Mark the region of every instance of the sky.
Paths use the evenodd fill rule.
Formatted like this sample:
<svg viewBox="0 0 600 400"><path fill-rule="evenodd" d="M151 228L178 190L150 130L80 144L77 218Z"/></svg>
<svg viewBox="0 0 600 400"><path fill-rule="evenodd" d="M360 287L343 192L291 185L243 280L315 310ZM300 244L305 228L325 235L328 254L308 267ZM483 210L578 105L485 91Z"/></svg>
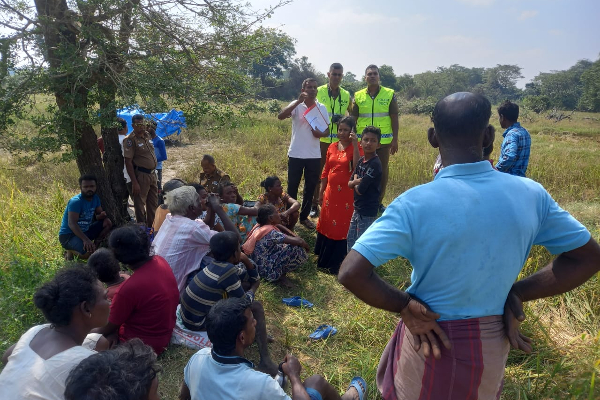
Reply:
<svg viewBox="0 0 600 400"><path fill-rule="evenodd" d="M581 59L598 60L600 52L600 0L371 0L367 1L351 0L295 0L290 4L277 9L272 17L265 22L266 26L278 28L296 40L296 57L305 56L320 72L327 72L332 62L341 62L345 70L362 77L368 64L391 65L397 75L408 73L412 75L456 63L466 67L492 67L498 64L515 64L521 66L523 78L517 84L522 87L541 72L567 69ZM250 0L253 8L258 10L274 4L275 0Z"/></svg>

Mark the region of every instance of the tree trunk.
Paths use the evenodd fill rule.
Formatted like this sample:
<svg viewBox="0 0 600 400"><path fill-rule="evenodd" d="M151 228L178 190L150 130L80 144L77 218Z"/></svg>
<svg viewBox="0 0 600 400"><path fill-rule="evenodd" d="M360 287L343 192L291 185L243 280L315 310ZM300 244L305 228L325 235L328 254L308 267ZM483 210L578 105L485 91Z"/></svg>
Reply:
<svg viewBox="0 0 600 400"><path fill-rule="evenodd" d="M116 225L121 225L130 218L127 207L129 194L127 189L123 172L124 162L121 146L118 139L118 132L119 128L102 126L101 132L104 143L105 150L103 158L104 168L111 191L112 195L116 202L117 210L114 215ZM100 108L103 115L110 121L114 121L117 116L115 106L116 91L110 91L103 93L100 103ZM107 120L103 117L102 121Z"/></svg>
<svg viewBox="0 0 600 400"><path fill-rule="evenodd" d="M101 200L102 207L116 226L123 225L126 221L123 215L123 193L118 197L113 191L112 179L108 177L102 162L97 142L96 134L92 126L86 123L80 122L76 127L78 138L76 145L77 156L76 160L78 168L81 174L94 174L97 178L97 193ZM119 155L122 159L120 148L117 138L115 134L116 145L119 149ZM120 179L124 180L121 166L121 174ZM113 152L115 147L113 143ZM124 212L127 213L126 207Z"/></svg>

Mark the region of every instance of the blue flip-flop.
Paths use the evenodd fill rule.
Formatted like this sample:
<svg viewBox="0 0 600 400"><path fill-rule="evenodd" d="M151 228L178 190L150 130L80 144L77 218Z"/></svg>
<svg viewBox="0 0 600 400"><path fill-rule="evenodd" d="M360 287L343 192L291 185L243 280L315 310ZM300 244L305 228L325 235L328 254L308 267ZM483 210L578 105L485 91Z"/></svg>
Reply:
<svg viewBox="0 0 600 400"><path fill-rule="evenodd" d="M309 336L311 339L316 340L325 339L336 334L337 333L337 329L330 325L324 324L322 325L321 325L311 334Z"/></svg>
<svg viewBox="0 0 600 400"><path fill-rule="evenodd" d="M351 382L348 388L349 389L352 387L356 388L357 391L359 395L359 400L367 399L366 398L368 389L367 386L366 381L361 377L357 376L353 378L352 378Z"/></svg>
<svg viewBox="0 0 600 400"><path fill-rule="evenodd" d="M296 307L309 307L307 308L313 307L313 303L309 302L308 300L304 299L299 296L294 296L296 297L288 298L284 298L282 299L283 303L289 306Z"/></svg>

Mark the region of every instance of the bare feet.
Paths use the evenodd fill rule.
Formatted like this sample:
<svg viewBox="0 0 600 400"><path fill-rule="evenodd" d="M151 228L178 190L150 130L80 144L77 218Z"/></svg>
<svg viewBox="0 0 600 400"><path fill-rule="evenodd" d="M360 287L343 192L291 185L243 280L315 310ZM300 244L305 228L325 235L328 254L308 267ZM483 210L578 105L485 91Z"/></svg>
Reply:
<svg viewBox="0 0 600 400"><path fill-rule="evenodd" d="M290 289L294 288L296 286L284 275L282 275L278 281L277 282L277 283L285 288Z"/></svg>
<svg viewBox="0 0 600 400"><path fill-rule="evenodd" d="M255 369L258 371L265 373L272 376L273 377L277 375L278 371L278 365L271 361L271 360L267 361L261 360L261 362L257 365Z"/></svg>
<svg viewBox="0 0 600 400"><path fill-rule="evenodd" d="M314 223L308 219L304 219L306 220L300 221L300 222L303 226L309 230L315 230L316 227Z"/></svg>

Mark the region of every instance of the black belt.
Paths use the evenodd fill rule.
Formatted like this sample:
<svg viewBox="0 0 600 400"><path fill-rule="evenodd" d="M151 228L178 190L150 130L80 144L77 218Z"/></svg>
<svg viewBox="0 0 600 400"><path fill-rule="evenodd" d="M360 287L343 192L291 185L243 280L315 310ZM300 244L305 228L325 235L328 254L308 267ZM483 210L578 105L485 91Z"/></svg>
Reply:
<svg viewBox="0 0 600 400"><path fill-rule="evenodd" d="M148 169L137 166L136 165L135 170L148 174L151 174L155 172L155 169Z"/></svg>

